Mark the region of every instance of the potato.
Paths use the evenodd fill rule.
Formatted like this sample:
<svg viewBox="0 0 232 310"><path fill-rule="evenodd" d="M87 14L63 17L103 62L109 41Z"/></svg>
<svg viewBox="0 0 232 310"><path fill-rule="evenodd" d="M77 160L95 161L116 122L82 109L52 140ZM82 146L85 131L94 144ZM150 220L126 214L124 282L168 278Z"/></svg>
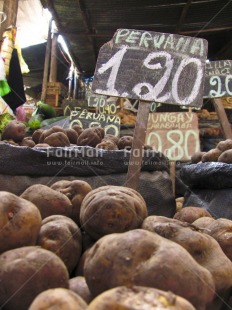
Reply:
<svg viewBox="0 0 232 310"><path fill-rule="evenodd" d="M185 222L191 223L195 221L197 219L201 217L208 217L212 218L211 214L206 210L202 208L198 207L190 206L188 206L183 208L174 215L174 219L176 219Z"/></svg>
<svg viewBox="0 0 232 310"><path fill-rule="evenodd" d="M36 143L34 144L38 144L40 139L41 134L43 133L44 129L38 129L34 131L32 135L32 140Z"/></svg>
<svg viewBox="0 0 232 310"><path fill-rule="evenodd" d="M77 140L77 145L82 146L89 146L94 147L98 144L100 143L104 136L104 129L102 128L96 127L94 128L89 128L85 129L82 133L81 132Z"/></svg>
<svg viewBox="0 0 232 310"><path fill-rule="evenodd" d="M64 128L60 126L52 126L51 128L44 130L40 136L38 143L44 143L45 138L46 138L50 135L57 132L61 132L65 134L66 133Z"/></svg>
<svg viewBox="0 0 232 310"><path fill-rule="evenodd" d="M159 290L158 289L139 286L134 286L130 287L120 286L106 291L98 296L92 301L88 307L88 310L107 310L111 309L134 310L140 310L144 309L155 310L194 310L195 308L185 299L172 293Z"/></svg>
<svg viewBox="0 0 232 310"><path fill-rule="evenodd" d="M215 219L205 216L207 217L203 217L199 218L192 223L192 225L196 227L196 228L202 230L200 231L207 233L205 232L209 229L207 227L209 226L211 222L215 221Z"/></svg>
<svg viewBox="0 0 232 310"><path fill-rule="evenodd" d="M46 143L39 143L35 145L34 148L46 148L51 146Z"/></svg>
<svg viewBox="0 0 232 310"><path fill-rule="evenodd" d="M1 139L3 140L7 139L11 139L16 142L21 142L25 136L26 134L26 127L22 122L15 120L11 120L3 130Z"/></svg>
<svg viewBox="0 0 232 310"><path fill-rule="evenodd" d="M220 246L216 240L210 236L201 232L197 231L195 227L190 224L173 219L168 218L161 216L150 216L145 219L143 223L142 228L159 234L159 235L177 243L186 249L199 264L210 271L214 279L215 285L217 292L229 289L232 285L232 263L223 252Z"/></svg>
<svg viewBox="0 0 232 310"><path fill-rule="evenodd" d="M217 240L226 256L232 261L232 221L228 219L222 218L220 218L213 221L207 225L207 229L204 231L207 233L215 239Z"/></svg>
<svg viewBox="0 0 232 310"><path fill-rule="evenodd" d="M180 211L182 209L184 202L184 197L179 197L175 199L176 203L176 212Z"/></svg>
<svg viewBox="0 0 232 310"><path fill-rule="evenodd" d="M56 132L49 135L49 136L44 139L44 143L46 143L50 145L50 146L57 147L66 147L70 146L70 142L66 134L65 134L61 132Z"/></svg>
<svg viewBox="0 0 232 310"><path fill-rule="evenodd" d="M84 266L86 259L87 256L90 249L89 247L88 249L83 252L81 256L77 266L76 267L74 274L74 276L84 276Z"/></svg>
<svg viewBox="0 0 232 310"><path fill-rule="evenodd" d="M32 140L28 138L30 137L27 137L23 138L22 142L20 142L20 146L24 146L33 147L35 146L35 142Z"/></svg>
<svg viewBox="0 0 232 310"><path fill-rule="evenodd" d="M42 184L36 184L29 187L21 194L21 198L23 198L35 204L39 210L43 219L51 215L64 215L70 217L72 213L72 205L70 200L63 194L54 190L47 186Z"/></svg>
<svg viewBox="0 0 232 310"><path fill-rule="evenodd" d="M202 159L202 158L204 154L205 156L206 152L200 152L202 151L194 153L191 157L191 163L195 164L203 160Z"/></svg>
<svg viewBox="0 0 232 310"><path fill-rule="evenodd" d="M223 141L221 141L219 142L216 147L218 149L222 152L226 151L230 149L232 149L232 139L227 139Z"/></svg>
<svg viewBox="0 0 232 310"><path fill-rule="evenodd" d="M82 276L76 276L78 277L71 278L69 281L69 289L71 290L83 298L87 304L89 304L93 298L86 282L85 278Z"/></svg>
<svg viewBox="0 0 232 310"><path fill-rule="evenodd" d="M42 225L39 233L38 238L37 244L43 248L51 251L60 257L65 264L70 274L74 269L78 263L81 255L82 247L81 233L79 228L75 222L69 218L62 215L54 215L45 218L42 222Z"/></svg>
<svg viewBox="0 0 232 310"><path fill-rule="evenodd" d="M79 135L74 129L70 128L66 128L65 131L66 134L70 142L71 143L76 145L77 144L77 140Z"/></svg>
<svg viewBox="0 0 232 310"><path fill-rule="evenodd" d="M120 138L118 142L118 148L121 149L125 149L130 150L132 147L133 141L133 137L131 136L124 136Z"/></svg>
<svg viewBox="0 0 232 310"><path fill-rule="evenodd" d="M30 245L35 245L40 228L42 219L40 213L38 209L33 203L28 201L13 194L5 191L0 191L0 249L0 253L15 248Z"/></svg>
<svg viewBox="0 0 232 310"><path fill-rule="evenodd" d="M4 310L11 310L15 309L22 310L27 310L31 303L38 294L47 289L59 287L68 288L68 282L69 278L67 269L59 257L50 251L34 246L27 246L7 251L0 255L0 308L4 306Z"/></svg>
<svg viewBox="0 0 232 310"><path fill-rule="evenodd" d="M218 161L219 162L221 162L231 164L232 162L232 149L230 149L225 151L219 156Z"/></svg>
<svg viewBox="0 0 232 310"><path fill-rule="evenodd" d="M212 149L205 153L202 157L202 162L217 162L220 155L221 155L222 151L218 150L220 149L214 148L216 149Z"/></svg>
<svg viewBox="0 0 232 310"><path fill-rule="evenodd" d="M83 299L72 291L68 289L62 288L54 288L42 292L34 299L28 310L50 309L50 310L54 309L61 310L83 310L87 309L87 305Z"/></svg>
<svg viewBox="0 0 232 310"><path fill-rule="evenodd" d="M118 145L119 139L119 138L111 134L105 134L105 135L102 141L112 141L114 144Z"/></svg>
<svg viewBox="0 0 232 310"><path fill-rule="evenodd" d="M62 180L54 183L51 187L51 189L58 191L67 196L70 200L72 204L72 214L69 216L79 225L80 223L80 212L81 204L84 198L92 189L92 188L87 182L80 180L76 180L70 181L66 180Z"/></svg>
<svg viewBox="0 0 232 310"><path fill-rule="evenodd" d="M95 240L107 234L126 231L140 227L143 221L147 216L147 210L145 201L137 191L129 188L118 186L103 186L93 190L87 194L82 203L80 213L80 219L81 225L86 232Z"/></svg>
<svg viewBox="0 0 232 310"><path fill-rule="evenodd" d="M116 150L118 149L117 145L113 142L111 141L113 140L103 140L98 144L97 143L96 148L99 148L109 150Z"/></svg>
<svg viewBox="0 0 232 310"><path fill-rule="evenodd" d="M193 258L183 247L152 232L141 229L136 229L125 233L111 234L103 237L94 244L88 251L84 266L84 275L91 293L95 296L111 288L119 286L130 286L135 285L151 287L172 292L188 300L199 310L205 309L206 304L213 300L214 292L214 281L210 272L196 262Z"/></svg>

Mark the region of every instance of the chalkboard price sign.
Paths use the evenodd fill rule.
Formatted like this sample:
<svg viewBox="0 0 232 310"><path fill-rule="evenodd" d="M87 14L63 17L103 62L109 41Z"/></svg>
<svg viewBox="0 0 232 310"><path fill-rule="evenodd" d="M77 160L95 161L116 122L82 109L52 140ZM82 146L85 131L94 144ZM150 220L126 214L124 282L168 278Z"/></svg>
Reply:
<svg viewBox="0 0 232 310"><path fill-rule="evenodd" d="M206 40L199 38L189 37L172 34L161 33L126 29L118 29L111 41L102 46L98 58L92 86L92 91L99 94L138 99L145 101L156 101L162 103L201 107L203 101L203 92L205 68L205 63L207 56L208 45Z"/></svg>
<svg viewBox="0 0 232 310"><path fill-rule="evenodd" d="M78 125L82 128L100 127L104 128L106 134L111 134L115 136L119 136L120 132L120 118L117 116L112 115L100 114L89 112L86 110L82 110L80 111L72 111L70 117L70 127L71 129L74 125Z"/></svg>
<svg viewBox="0 0 232 310"><path fill-rule="evenodd" d="M192 155L196 152L200 151L199 133L198 124L198 118L195 113L185 112L170 112L168 113L150 113L148 122L146 139L146 143L153 146L154 150L161 152L167 156L171 160L190 160Z"/></svg>
<svg viewBox="0 0 232 310"><path fill-rule="evenodd" d="M232 61L230 60L219 60L221 61L216 61L206 62L205 74L205 78L204 97L207 98L212 98L227 97L232 96Z"/></svg>
<svg viewBox="0 0 232 310"><path fill-rule="evenodd" d="M88 93L88 107L90 108L94 108L96 109L96 113L100 113L113 115L117 113L117 108L116 101L109 101L109 97L108 99L107 96L99 95L92 93Z"/></svg>

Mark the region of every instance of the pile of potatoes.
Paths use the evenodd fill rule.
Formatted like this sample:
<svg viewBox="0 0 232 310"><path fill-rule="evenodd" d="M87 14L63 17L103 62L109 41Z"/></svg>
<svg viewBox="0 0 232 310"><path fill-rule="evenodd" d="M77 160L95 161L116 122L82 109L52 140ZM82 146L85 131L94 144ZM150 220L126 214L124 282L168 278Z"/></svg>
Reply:
<svg viewBox="0 0 232 310"><path fill-rule="evenodd" d="M228 163L228 164L232 163L232 141L231 139L227 139L223 141L221 141L217 144L216 148L212 149L207 152L196 152L191 158L191 162L195 164L197 163L210 162L217 162Z"/></svg>
<svg viewBox="0 0 232 310"><path fill-rule="evenodd" d="M104 129L100 127L96 127L84 129L77 125L73 126L73 128L64 128L60 126L54 126L48 129L38 129L33 132L32 136L26 136L26 126L22 123L18 121L13 120L4 128L1 139L3 140L0 143L8 143L17 146L25 146L33 148L59 147L82 146L89 146L109 150L127 149L130 150L132 146L133 140L133 136L124 136L120 138L114 136L110 134L105 134ZM151 149L153 148L145 144L144 149Z"/></svg>
<svg viewBox="0 0 232 310"><path fill-rule="evenodd" d="M206 211L195 207L180 208L173 219L154 215L148 216L147 207L143 197L135 190L120 186L104 186L94 189L86 182L78 180L70 181L57 181L50 186L39 184L31 185L19 196L4 191L0 192L0 308L8 310L27 310L50 309L73 310L83 309L92 310L127 309L132 310L151 309L201 310L210 309L216 295L220 295L232 287L232 248L230 240L232 239L232 221L225 219L216 220Z"/></svg>

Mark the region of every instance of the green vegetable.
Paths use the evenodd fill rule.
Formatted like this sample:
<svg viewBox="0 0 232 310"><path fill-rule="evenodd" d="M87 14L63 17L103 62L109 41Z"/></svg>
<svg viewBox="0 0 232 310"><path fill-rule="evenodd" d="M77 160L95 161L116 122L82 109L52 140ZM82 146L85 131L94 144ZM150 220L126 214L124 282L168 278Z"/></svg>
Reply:
<svg viewBox="0 0 232 310"><path fill-rule="evenodd" d="M0 133L2 132L5 127L6 127L8 123L14 119L15 118L8 113L3 113L5 114L0 115Z"/></svg>
<svg viewBox="0 0 232 310"><path fill-rule="evenodd" d="M28 124L28 126L32 129L37 129L41 127L41 123L43 120L43 116L39 115L41 114L37 114L33 116L29 119Z"/></svg>
<svg viewBox="0 0 232 310"><path fill-rule="evenodd" d="M67 118L67 116L57 116L59 117L49 118L51 119L46 119L41 122L41 127L47 126L52 124L53 123L54 123L65 118Z"/></svg>
<svg viewBox="0 0 232 310"><path fill-rule="evenodd" d="M44 115L44 119L51 118L56 116L56 113L54 109L51 105L44 103L41 101L40 100L37 104L38 108L39 115L40 114Z"/></svg>

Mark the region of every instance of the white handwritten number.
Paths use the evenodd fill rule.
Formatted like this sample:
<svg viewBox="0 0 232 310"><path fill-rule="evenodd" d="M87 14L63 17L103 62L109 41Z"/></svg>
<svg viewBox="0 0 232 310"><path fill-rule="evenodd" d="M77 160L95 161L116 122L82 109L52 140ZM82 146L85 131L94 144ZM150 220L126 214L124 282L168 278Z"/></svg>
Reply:
<svg viewBox="0 0 232 310"><path fill-rule="evenodd" d="M133 92L138 96L145 100L150 100L148 101L155 100L160 101L162 102L168 100L170 96L169 92L165 95L163 97L159 98L158 97L163 90L167 83L169 78L170 78L171 71L173 67L173 59L171 59L171 55L166 52L163 51L159 52L154 52L149 54L146 58L143 63L145 67L149 69L156 70L162 69L160 62L159 62L155 64L150 64L151 61L157 58L165 57L166 59L165 65L166 69L164 75L154 87L149 83L140 83L136 85L133 89ZM142 95L143 89L145 86L148 90L148 94Z"/></svg>
<svg viewBox="0 0 232 310"><path fill-rule="evenodd" d="M184 105L188 105L192 103L196 98L198 94L201 84L203 76L203 71L200 60L195 58L187 58L182 60L177 70L173 79L172 86L172 95L176 102L180 102L184 104ZM178 82L181 74L185 67L191 63L196 64L197 68L197 75L195 81L195 83L190 94L190 95L183 99L179 98L178 91Z"/></svg>
<svg viewBox="0 0 232 310"><path fill-rule="evenodd" d="M101 66L102 67L98 69L98 73L101 74L102 74L109 69L112 68L110 75L107 82L107 91L101 90L97 90L97 92L104 93L111 93L111 95L115 95L117 96L119 95L116 89L115 88L115 84L119 68L122 61L123 57L127 50L127 46L125 46L117 52L109 61Z"/></svg>
<svg viewBox="0 0 232 310"><path fill-rule="evenodd" d="M227 75L229 76L226 76L225 84L226 86L226 90L230 97L231 95L232 97L232 91L230 91L229 86L229 81L232 80L232 75Z"/></svg>
<svg viewBox="0 0 232 310"><path fill-rule="evenodd" d="M221 97L225 95L226 94L225 90L223 93L222 90L222 85L221 80L219 76L212 76L209 81L210 85L214 86L217 85L217 89L216 91L214 90L210 90L209 95L209 97Z"/></svg>
<svg viewBox="0 0 232 310"><path fill-rule="evenodd" d="M169 149L167 151L167 156L172 159L177 160L181 159L184 155L184 150L183 152L182 144L184 140L182 132L179 130L174 130L167 132L167 140L171 142L174 145ZM178 141L177 141L171 137L173 136L176 137L178 134L179 136L179 137Z"/></svg>

